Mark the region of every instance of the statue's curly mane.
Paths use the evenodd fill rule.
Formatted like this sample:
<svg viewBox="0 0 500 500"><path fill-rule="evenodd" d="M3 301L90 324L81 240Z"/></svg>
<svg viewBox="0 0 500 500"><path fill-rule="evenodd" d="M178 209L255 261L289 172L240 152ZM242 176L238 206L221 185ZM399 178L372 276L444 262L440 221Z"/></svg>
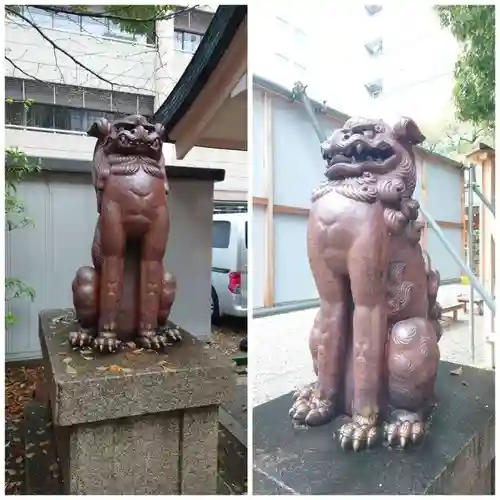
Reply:
<svg viewBox="0 0 500 500"><path fill-rule="evenodd" d="M391 232L399 234L404 231L410 221L417 219L419 204L412 197L416 184L416 168L411 145L401 148L406 151L401 157L400 162L389 171L384 171L378 166L369 166L361 173L353 168L353 175L349 175L349 170L342 164L329 164L326 169L325 174L326 179L318 188L313 191L312 200L314 202L329 192L335 191L345 197L358 201L373 204L379 200L384 207L384 219ZM374 123L370 120L362 118L354 120L348 120L344 127L348 128ZM323 152L325 158L333 156L331 143Z"/></svg>

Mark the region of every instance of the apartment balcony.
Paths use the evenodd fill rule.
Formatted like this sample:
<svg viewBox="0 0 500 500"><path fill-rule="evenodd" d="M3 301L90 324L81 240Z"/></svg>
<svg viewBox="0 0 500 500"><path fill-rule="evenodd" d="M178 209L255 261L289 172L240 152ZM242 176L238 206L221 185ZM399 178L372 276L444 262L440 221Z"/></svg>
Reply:
<svg viewBox="0 0 500 500"><path fill-rule="evenodd" d="M7 125L5 131L5 139L6 147L11 148L18 148L24 152L29 156L44 158L52 158L83 161L92 161L95 142L95 138L89 137L83 132L44 129L38 128L28 128L21 126Z"/></svg>

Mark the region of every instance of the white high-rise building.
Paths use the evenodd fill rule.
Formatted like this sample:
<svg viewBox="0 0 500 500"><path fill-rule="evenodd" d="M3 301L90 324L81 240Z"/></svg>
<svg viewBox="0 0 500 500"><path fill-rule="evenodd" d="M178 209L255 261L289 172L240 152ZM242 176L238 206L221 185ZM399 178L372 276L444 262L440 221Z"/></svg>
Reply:
<svg viewBox="0 0 500 500"><path fill-rule="evenodd" d="M280 6L273 9L260 7L253 14L259 21L262 33L258 40L251 38L255 73L290 89L297 79L308 85L308 94L314 99L327 102L329 106L350 115L380 116L388 120L407 114L428 128L453 113L452 91L454 83L453 73L458 51L458 46L450 31L441 27L438 16L431 5L412 3L377 5L365 5L354 2L324 2L320 5L307 4Z"/></svg>
<svg viewBox="0 0 500 500"><path fill-rule="evenodd" d="M6 97L5 114L7 147L18 147L31 157L41 158L45 163L58 159L89 162L92 158L95 139L86 136L86 132L95 119L103 115L114 117L120 114L140 113L152 117L176 83L191 59L215 12L214 8L205 7L185 11L170 19L152 23L150 35L134 36L121 30L120 26L107 19L77 15L57 14L44 9L24 6L20 12L27 22L14 15L7 15L5 22L5 51L7 59L5 66ZM199 148L195 148L182 160L176 160L173 146L165 143L164 152L167 164L226 169L226 181L215 184L215 200L247 201L247 181L246 152ZM27 109L21 101L33 100ZM68 55L55 48L54 44L64 50ZM40 29L41 33L30 22Z"/></svg>

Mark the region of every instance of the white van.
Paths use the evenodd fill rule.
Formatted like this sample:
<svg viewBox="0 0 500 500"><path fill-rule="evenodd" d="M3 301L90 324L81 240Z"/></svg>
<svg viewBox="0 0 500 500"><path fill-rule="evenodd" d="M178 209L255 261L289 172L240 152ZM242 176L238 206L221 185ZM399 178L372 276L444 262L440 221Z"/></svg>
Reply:
<svg viewBox="0 0 500 500"><path fill-rule="evenodd" d="M212 321L216 321L223 315L247 317L247 291L248 213L221 213L213 215L212 236L212 280L211 301Z"/></svg>

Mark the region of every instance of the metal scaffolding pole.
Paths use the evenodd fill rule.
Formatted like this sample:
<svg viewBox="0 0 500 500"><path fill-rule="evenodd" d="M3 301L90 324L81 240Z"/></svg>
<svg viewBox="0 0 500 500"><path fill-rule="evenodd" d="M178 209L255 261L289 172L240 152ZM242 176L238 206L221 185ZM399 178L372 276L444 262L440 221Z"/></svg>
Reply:
<svg viewBox="0 0 500 500"><path fill-rule="evenodd" d="M490 202L483 194L477 184L476 179L475 165L471 164L469 167L469 184L472 184L472 188L474 192L478 197L483 204L487 207L493 216L495 216L495 208Z"/></svg>
<svg viewBox="0 0 500 500"><path fill-rule="evenodd" d="M469 267L472 271L474 264L474 252L473 231L473 215L474 217L473 209L474 205L473 201L474 197L473 179L474 175L474 167L472 164L469 168L468 183L468 213L467 236L467 247L468 249L467 254ZM475 328L474 305L474 288L472 280L470 280L469 325L470 338L471 342L472 363L475 364Z"/></svg>

